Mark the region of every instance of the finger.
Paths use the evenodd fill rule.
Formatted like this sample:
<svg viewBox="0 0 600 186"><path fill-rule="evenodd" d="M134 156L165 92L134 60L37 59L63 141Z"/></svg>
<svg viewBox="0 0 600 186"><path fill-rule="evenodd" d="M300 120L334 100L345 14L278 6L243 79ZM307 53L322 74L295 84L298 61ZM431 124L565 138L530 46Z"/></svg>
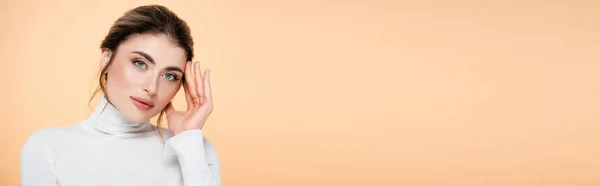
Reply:
<svg viewBox="0 0 600 186"><path fill-rule="evenodd" d="M187 107L187 111L191 111L194 107L194 104L188 88L186 83L183 84L186 99Z"/></svg>
<svg viewBox="0 0 600 186"><path fill-rule="evenodd" d="M188 62L186 65L185 71L184 74L187 87L188 90L192 101L192 107L194 108L199 105L199 99L197 95L196 88L196 86L194 82L194 77L192 73L192 62Z"/></svg>
<svg viewBox="0 0 600 186"><path fill-rule="evenodd" d="M165 111L168 117L171 113L175 112L175 108L173 107L172 102L169 102L166 107Z"/></svg>
<svg viewBox="0 0 600 186"><path fill-rule="evenodd" d="M198 62L196 62L194 70L194 72L196 91L200 101L200 105L204 104L203 93L202 76L200 68L200 63Z"/></svg>
<svg viewBox="0 0 600 186"><path fill-rule="evenodd" d="M210 80L211 70L209 69L207 69L204 74L204 79L203 84L204 90L203 94L204 94L205 103L208 102L212 103L212 98L211 87Z"/></svg>

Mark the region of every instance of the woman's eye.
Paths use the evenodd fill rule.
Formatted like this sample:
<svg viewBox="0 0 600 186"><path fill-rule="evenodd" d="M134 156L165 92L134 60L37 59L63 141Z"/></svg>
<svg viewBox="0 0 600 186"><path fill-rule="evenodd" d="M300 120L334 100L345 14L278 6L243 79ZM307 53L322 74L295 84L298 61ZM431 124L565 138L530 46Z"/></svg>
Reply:
<svg viewBox="0 0 600 186"><path fill-rule="evenodd" d="M177 76L173 74L169 73L167 73L164 75L165 77L166 78L170 81L174 81L178 80Z"/></svg>
<svg viewBox="0 0 600 186"><path fill-rule="evenodd" d="M146 68L146 64L144 62L140 61L134 61L134 63L138 68L142 68L142 69Z"/></svg>

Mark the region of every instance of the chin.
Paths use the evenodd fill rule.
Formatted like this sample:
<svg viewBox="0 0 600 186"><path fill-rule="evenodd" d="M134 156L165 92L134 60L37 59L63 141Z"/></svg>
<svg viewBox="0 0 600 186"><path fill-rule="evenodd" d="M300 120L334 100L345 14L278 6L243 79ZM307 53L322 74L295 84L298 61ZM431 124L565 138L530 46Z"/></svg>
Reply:
<svg viewBox="0 0 600 186"><path fill-rule="evenodd" d="M138 123L146 121L150 119L153 115L148 113L151 111L142 111L135 109L133 109L129 111L131 112L125 113L122 114L128 119L134 122ZM147 113L143 113L146 112L148 112Z"/></svg>

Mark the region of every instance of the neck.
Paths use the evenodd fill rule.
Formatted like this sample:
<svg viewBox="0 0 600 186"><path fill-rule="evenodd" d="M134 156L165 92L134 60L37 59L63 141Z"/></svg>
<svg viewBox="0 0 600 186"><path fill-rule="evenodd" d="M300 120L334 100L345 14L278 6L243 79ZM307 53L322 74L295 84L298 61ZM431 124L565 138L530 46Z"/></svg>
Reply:
<svg viewBox="0 0 600 186"><path fill-rule="evenodd" d="M148 120L141 122L137 122L130 120L123 115L118 109L108 102L104 95L101 95L100 103L96 107L90 119L95 125L94 128L105 134L112 136L121 137L131 137L140 135L148 132L153 130L152 126Z"/></svg>

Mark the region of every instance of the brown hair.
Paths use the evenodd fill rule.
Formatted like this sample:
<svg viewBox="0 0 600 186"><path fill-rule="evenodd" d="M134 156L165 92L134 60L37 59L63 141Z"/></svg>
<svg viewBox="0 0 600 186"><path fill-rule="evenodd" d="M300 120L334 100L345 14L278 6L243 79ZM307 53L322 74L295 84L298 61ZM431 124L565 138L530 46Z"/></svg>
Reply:
<svg viewBox="0 0 600 186"><path fill-rule="evenodd" d="M121 17L114 22L101 44L100 48L114 52L109 61L99 72L99 83L88 103L89 105L93 99L101 90L108 102L108 96L106 93L107 71L112 62L118 47L122 43L131 35L136 34L165 34L177 45L185 50L186 54L186 61L191 61L193 57L193 42L188 25L174 13L164 6L158 5L147 5L140 6L128 11ZM165 108L160 113L157 122L157 129L160 136L164 140L160 127L162 118L165 113ZM181 82L185 82L183 78Z"/></svg>

